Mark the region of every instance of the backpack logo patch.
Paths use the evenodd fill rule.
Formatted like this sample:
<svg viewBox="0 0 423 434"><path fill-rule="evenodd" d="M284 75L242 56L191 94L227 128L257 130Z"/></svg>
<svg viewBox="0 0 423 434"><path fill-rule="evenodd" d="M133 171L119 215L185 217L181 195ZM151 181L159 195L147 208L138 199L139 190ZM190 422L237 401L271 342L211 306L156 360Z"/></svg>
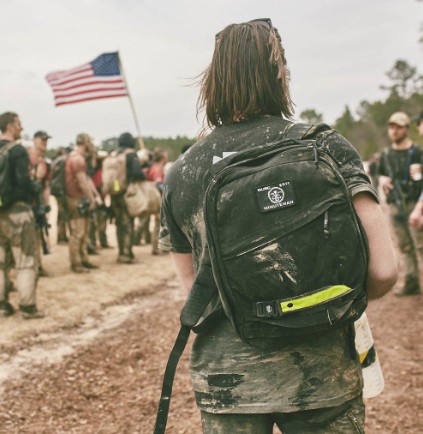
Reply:
<svg viewBox="0 0 423 434"><path fill-rule="evenodd" d="M285 196L285 193L283 189L279 187L274 187L269 190L268 195L269 200L274 204L277 204L282 203Z"/></svg>
<svg viewBox="0 0 423 434"><path fill-rule="evenodd" d="M293 186L291 181L285 181L274 184L260 187L256 188L257 199L260 212L266 212L278 209L292 206L296 204L295 196Z"/></svg>

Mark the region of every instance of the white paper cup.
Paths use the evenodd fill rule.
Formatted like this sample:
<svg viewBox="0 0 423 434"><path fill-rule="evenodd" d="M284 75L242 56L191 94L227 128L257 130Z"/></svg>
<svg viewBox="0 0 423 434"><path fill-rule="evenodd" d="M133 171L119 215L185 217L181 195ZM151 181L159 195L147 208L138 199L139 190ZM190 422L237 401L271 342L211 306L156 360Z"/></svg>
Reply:
<svg viewBox="0 0 423 434"><path fill-rule="evenodd" d="M410 167L410 175L412 179L412 180L417 181L422 180L423 177L422 172L422 165L420 164L411 164Z"/></svg>

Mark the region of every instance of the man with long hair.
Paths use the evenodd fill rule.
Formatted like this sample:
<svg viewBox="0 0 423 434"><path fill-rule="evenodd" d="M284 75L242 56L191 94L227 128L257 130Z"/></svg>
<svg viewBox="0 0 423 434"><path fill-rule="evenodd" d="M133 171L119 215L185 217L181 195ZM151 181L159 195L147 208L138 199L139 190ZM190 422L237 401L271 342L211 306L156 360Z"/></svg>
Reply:
<svg viewBox="0 0 423 434"><path fill-rule="evenodd" d="M354 345L353 325L349 325L308 339L295 339L289 342L262 339L260 349L241 340L229 320L224 316L197 337L192 348L190 366L197 405L201 412L204 434L238 433L271 434L275 423L285 434L302 433L364 433L364 411L361 369ZM292 126L293 106L289 92L287 62L279 34L268 18L230 25L216 35L216 45L212 61L201 77L198 109L205 111L206 124L212 131L201 139L176 161L168 173L163 190L161 248L172 252L177 272L185 289L190 291L200 264L208 254L203 204L205 190L212 178L211 171L212 163L228 155L284 139ZM377 202L377 195L364 172L360 157L350 143L335 131L325 137L324 145L340 164L340 169L368 238L370 258L367 280L368 298L378 298L385 294L396 281L396 264L383 214Z"/></svg>

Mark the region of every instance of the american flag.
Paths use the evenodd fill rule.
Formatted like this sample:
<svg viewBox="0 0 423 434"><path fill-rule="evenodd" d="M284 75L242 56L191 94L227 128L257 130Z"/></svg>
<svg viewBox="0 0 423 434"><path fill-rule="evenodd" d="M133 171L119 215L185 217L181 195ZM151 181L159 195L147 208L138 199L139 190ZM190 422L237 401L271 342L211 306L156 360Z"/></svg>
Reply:
<svg viewBox="0 0 423 434"><path fill-rule="evenodd" d="M115 97L128 96L127 88L122 74L120 68L119 58L117 52L102 54L90 62L74 68L50 73L46 76L46 80L50 85L53 91L56 106L98 99Z"/></svg>

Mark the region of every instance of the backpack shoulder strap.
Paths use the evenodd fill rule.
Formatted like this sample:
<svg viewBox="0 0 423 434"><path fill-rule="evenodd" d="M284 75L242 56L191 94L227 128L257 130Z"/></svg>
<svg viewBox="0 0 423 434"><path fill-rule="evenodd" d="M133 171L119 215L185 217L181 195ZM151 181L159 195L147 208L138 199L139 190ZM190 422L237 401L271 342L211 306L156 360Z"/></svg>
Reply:
<svg viewBox="0 0 423 434"><path fill-rule="evenodd" d="M302 123L294 123L289 126L285 132L284 138L288 139L301 140L306 135L308 131L312 126L313 125Z"/></svg>
<svg viewBox="0 0 423 434"><path fill-rule="evenodd" d="M211 266L208 262L208 253L206 250L187 300L181 313L181 326L175 343L168 360L163 379L162 390L157 413L154 434L164 434L166 427L174 379L177 366L181 356L186 346L191 330L197 323L214 295L218 290L215 283Z"/></svg>
<svg viewBox="0 0 423 434"><path fill-rule="evenodd" d="M295 123L288 127L285 133L284 138L289 139L300 140L314 137L319 133L326 131L331 131L331 127L324 123L316 124Z"/></svg>
<svg viewBox="0 0 423 434"><path fill-rule="evenodd" d="M12 148L18 144L15 142L10 142L8 143L7 143L0 148L0 153L5 153L9 151Z"/></svg>
<svg viewBox="0 0 423 434"><path fill-rule="evenodd" d="M164 434L166 429L168 414L170 405L170 401L176 369L181 356L186 346L190 333L190 327L183 325L181 325L180 329L173 348L170 354L166 367L163 379L162 390L158 408L154 430L154 434Z"/></svg>

